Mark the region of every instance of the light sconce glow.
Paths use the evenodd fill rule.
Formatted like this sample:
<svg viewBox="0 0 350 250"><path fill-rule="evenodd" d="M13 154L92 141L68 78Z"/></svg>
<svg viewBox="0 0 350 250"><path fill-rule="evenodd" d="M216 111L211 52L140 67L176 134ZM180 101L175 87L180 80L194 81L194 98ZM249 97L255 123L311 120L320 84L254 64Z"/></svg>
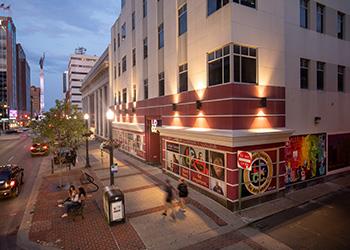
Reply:
<svg viewBox="0 0 350 250"><path fill-rule="evenodd" d="M84 115L84 120L88 120L89 119L89 115L90 114L86 113Z"/></svg>
<svg viewBox="0 0 350 250"><path fill-rule="evenodd" d="M201 100L203 99L206 88L206 83L205 85L204 81L200 81L196 84L195 84L194 88L196 92L199 99Z"/></svg>

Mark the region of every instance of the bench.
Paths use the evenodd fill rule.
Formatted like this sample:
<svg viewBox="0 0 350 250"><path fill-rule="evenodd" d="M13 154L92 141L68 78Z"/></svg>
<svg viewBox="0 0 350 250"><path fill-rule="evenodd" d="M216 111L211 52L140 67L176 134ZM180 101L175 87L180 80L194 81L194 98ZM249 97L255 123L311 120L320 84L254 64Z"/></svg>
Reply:
<svg viewBox="0 0 350 250"><path fill-rule="evenodd" d="M72 208L68 211L68 216L70 216L73 220L74 222L76 217L81 216L83 220L84 218L84 213L85 201L82 201L80 206L76 206Z"/></svg>

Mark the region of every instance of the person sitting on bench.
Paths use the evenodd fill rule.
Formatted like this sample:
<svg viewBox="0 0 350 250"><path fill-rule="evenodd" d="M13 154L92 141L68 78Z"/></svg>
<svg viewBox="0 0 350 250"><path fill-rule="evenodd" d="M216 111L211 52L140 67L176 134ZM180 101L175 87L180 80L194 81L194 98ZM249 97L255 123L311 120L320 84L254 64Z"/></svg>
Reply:
<svg viewBox="0 0 350 250"><path fill-rule="evenodd" d="M61 216L62 218L67 217L69 212L74 209L79 208L82 204L86 197L86 193L83 187L79 187L79 193L76 194L73 198L71 202L66 202L64 205L65 213Z"/></svg>

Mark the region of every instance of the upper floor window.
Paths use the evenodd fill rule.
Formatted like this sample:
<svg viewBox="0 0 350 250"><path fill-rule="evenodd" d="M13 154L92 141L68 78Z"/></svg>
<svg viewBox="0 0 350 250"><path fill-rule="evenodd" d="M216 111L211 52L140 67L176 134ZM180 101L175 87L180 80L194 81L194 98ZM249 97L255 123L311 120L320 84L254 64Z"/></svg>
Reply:
<svg viewBox="0 0 350 250"><path fill-rule="evenodd" d="M121 104L121 93L122 92L118 91L118 104Z"/></svg>
<svg viewBox="0 0 350 250"><path fill-rule="evenodd" d="M187 63L180 66L179 67L179 92L183 92L188 90L188 68Z"/></svg>
<svg viewBox="0 0 350 250"><path fill-rule="evenodd" d="M338 69L338 91L339 91L343 92L344 90L344 82L345 68L344 66L340 66L339 64Z"/></svg>
<svg viewBox="0 0 350 250"><path fill-rule="evenodd" d="M233 0L233 2L239 3L245 6L251 7L252 8L256 8L256 0Z"/></svg>
<svg viewBox="0 0 350 250"><path fill-rule="evenodd" d="M215 51L208 54L208 70L209 76L208 74L209 81L208 85L211 86L228 82L230 81L230 46L228 45L223 48Z"/></svg>
<svg viewBox="0 0 350 250"><path fill-rule="evenodd" d="M136 85L133 85L133 102L136 102Z"/></svg>
<svg viewBox="0 0 350 250"><path fill-rule="evenodd" d="M178 14L179 36L186 32L187 32L187 4L185 4L178 10Z"/></svg>
<svg viewBox="0 0 350 250"><path fill-rule="evenodd" d="M308 8L309 0L300 0L300 27L307 28L308 28Z"/></svg>
<svg viewBox="0 0 350 250"><path fill-rule="evenodd" d="M345 15L343 13L339 12L337 14L337 37L340 39L344 39L344 19Z"/></svg>
<svg viewBox="0 0 350 250"><path fill-rule="evenodd" d="M158 28L158 45L159 45L158 47L159 49L164 47L164 34L163 23L161 23Z"/></svg>
<svg viewBox="0 0 350 250"><path fill-rule="evenodd" d="M251 83L255 83L257 82L256 75L257 70L256 55L256 48L251 48L234 44L233 48L234 58L234 63L233 67L234 75L234 82Z"/></svg>
<svg viewBox="0 0 350 250"><path fill-rule="evenodd" d="M121 72L121 66L119 61L118 66L118 76L120 76Z"/></svg>
<svg viewBox="0 0 350 250"><path fill-rule="evenodd" d="M210 15L221 8L221 7L225 5L230 1L228 0L207 0L208 16Z"/></svg>
<svg viewBox="0 0 350 250"><path fill-rule="evenodd" d="M144 82L144 99L148 99L148 79L145 79Z"/></svg>
<svg viewBox="0 0 350 250"><path fill-rule="evenodd" d="M135 10L132 14L132 30L136 29L135 28Z"/></svg>
<svg viewBox="0 0 350 250"><path fill-rule="evenodd" d="M118 78L117 77L117 73L116 66L114 66L114 79Z"/></svg>
<svg viewBox="0 0 350 250"><path fill-rule="evenodd" d="M323 90L324 88L324 73L325 63L321 62L317 62L317 90Z"/></svg>
<svg viewBox="0 0 350 250"><path fill-rule="evenodd" d="M121 0L121 7L122 9L125 5L125 0Z"/></svg>
<svg viewBox="0 0 350 250"><path fill-rule="evenodd" d="M147 0L143 0L143 17L145 18L147 15Z"/></svg>
<svg viewBox="0 0 350 250"><path fill-rule="evenodd" d="M148 56L148 47L147 36L143 41L144 49L143 53L144 51L144 58L145 60Z"/></svg>
<svg viewBox="0 0 350 250"><path fill-rule="evenodd" d="M125 88L122 90L123 94L123 103L127 103L127 88Z"/></svg>
<svg viewBox="0 0 350 250"><path fill-rule="evenodd" d="M316 26L317 32L322 33L324 32L324 11L325 7L322 5L318 3L317 4L317 22Z"/></svg>
<svg viewBox="0 0 350 250"><path fill-rule="evenodd" d="M127 64L126 57L125 55L122 59L122 72L125 72L127 69Z"/></svg>
<svg viewBox="0 0 350 250"><path fill-rule="evenodd" d="M120 32L119 34L118 32L117 37L118 49L120 46Z"/></svg>
<svg viewBox="0 0 350 250"><path fill-rule="evenodd" d="M136 64L136 49L135 47L132 51L132 66L135 66Z"/></svg>
<svg viewBox="0 0 350 250"><path fill-rule="evenodd" d="M165 92L164 83L164 72L163 72L159 74L159 96L164 96Z"/></svg>
<svg viewBox="0 0 350 250"><path fill-rule="evenodd" d="M114 37L113 42L113 50L116 51L116 39Z"/></svg>
<svg viewBox="0 0 350 250"><path fill-rule="evenodd" d="M309 61L310 60L306 59L301 58L300 61L300 88L304 89L308 89L308 77Z"/></svg>
<svg viewBox="0 0 350 250"><path fill-rule="evenodd" d="M122 40L125 40L126 36L126 23L124 23L121 28L121 32Z"/></svg>

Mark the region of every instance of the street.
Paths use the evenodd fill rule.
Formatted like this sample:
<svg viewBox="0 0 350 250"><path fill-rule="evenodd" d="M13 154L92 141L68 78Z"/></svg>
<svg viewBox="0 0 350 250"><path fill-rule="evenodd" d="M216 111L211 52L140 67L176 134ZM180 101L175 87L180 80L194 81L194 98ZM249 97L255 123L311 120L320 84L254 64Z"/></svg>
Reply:
<svg viewBox="0 0 350 250"><path fill-rule="evenodd" d="M350 191L348 188L311 201L304 205L284 211L257 222L251 226L268 235L276 240L281 242L293 249L350 249L350 238L349 229L350 219L349 215L350 205Z"/></svg>
<svg viewBox="0 0 350 250"><path fill-rule="evenodd" d="M0 137L0 165L11 163L17 164L23 168L24 168L24 184L18 197L14 198L2 199L0 201L0 249L19 249L16 245L16 235L24 213L26 206L29 197L39 169L43 157L36 157L32 158L29 151L31 144L31 140L26 133L22 133L18 139L4 140Z"/></svg>

